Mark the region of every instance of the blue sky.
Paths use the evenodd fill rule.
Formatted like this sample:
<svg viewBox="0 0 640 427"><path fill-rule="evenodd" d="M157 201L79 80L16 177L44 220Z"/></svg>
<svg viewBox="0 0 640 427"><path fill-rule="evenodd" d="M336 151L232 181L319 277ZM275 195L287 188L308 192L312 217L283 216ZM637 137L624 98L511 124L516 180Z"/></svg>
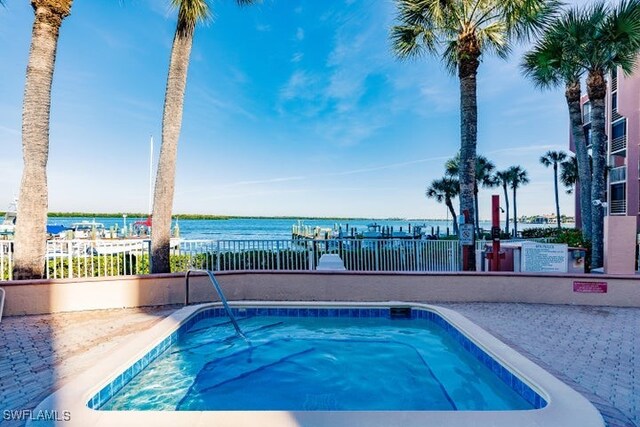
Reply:
<svg viewBox="0 0 640 427"><path fill-rule="evenodd" d="M444 161L455 154L459 146L458 79L446 74L438 59L425 58L408 62L397 61L392 54L387 36L395 18L392 0L265 0L256 6L240 8L231 0L213 0L215 20L196 29L188 80L176 180L175 212L244 215L297 215L429 218L446 217L445 207L423 197L427 183L442 176ZM165 0L127 0L123 1L74 1L72 15L64 21L60 37L52 97L49 171L50 211L146 211L148 204L148 174L149 136L154 135L158 154L166 74L176 15ZM548 149L566 149L568 134L566 106L562 91L539 93L521 75L517 66L525 46L520 46L508 61L484 57L478 76L479 118L478 150L502 168L517 164L527 168L532 182L518 192L519 214L551 213L554 209L552 171L540 165L538 159ZM20 136L22 100L33 13L27 1L10 1L0 12L0 211L18 193L22 161ZM489 218L490 190L481 191L481 217ZM572 195L561 195L562 212L573 215Z"/></svg>

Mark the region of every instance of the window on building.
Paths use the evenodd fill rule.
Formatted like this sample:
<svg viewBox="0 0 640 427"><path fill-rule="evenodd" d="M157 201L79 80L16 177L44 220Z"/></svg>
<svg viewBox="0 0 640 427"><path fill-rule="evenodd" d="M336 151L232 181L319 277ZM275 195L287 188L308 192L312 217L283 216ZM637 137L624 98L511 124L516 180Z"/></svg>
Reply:
<svg viewBox="0 0 640 427"><path fill-rule="evenodd" d="M585 128L584 126L584 131L586 143L587 147L591 145L591 131L590 126L586 126Z"/></svg>
<svg viewBox="0 0 640 427"><path fill-rule="evenodd" d="M612 140L615 139L622 137L626 135L626 119L624 119L619 121L612 125L612 129L611 136Z"/></svg>
<svg viewBox="0 0 640 427"><path fill-rule="evenodd" d="M610 190L611 197L611 201L616 201L623 200L625 199L626 185L625 183L618 183L620 184L615 184L611 185L611 192Z"/></svg>
<svg viewBox="0 0 640 427"><path fill-rule="evenodd" d="M612 94L612 111L617 111L617 93L613 93L615 94Z"/></svg>
<svg viewBox="0 0 640 427"><path fill-rule="evenodd" d="M587 103L583 104L583 123L588 123L591 121L591 117L590 113L591 113L590 103L589 102L585 102Z"/></svg>

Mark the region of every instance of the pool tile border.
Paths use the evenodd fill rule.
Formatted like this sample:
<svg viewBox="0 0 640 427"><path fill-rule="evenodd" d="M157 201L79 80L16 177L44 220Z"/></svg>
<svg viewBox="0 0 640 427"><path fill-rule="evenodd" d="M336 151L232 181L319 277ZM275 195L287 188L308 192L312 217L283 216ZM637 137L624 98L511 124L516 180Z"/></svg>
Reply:
<svg viewBox="0 0 640 427"><path fill-rule="evenodd" d="M546 400L526 383L477 345L463 333L437 313L427 308L408 306L411 310L410 319L431 321L441 327L450 336L502 381L536 409L544 408L547 404ZM195 313L179 325L179 327L123 372L92 396L86 405L91 409L99 409L139 373L174 344L198 322L204 319L226 317L226 311L221 307L205 307ZM238 318L251 317L295 317L378 318L391 319L391 307L374 308L352 307L327 308L321 307L242 307L232 309L233 315Z"/></svg>

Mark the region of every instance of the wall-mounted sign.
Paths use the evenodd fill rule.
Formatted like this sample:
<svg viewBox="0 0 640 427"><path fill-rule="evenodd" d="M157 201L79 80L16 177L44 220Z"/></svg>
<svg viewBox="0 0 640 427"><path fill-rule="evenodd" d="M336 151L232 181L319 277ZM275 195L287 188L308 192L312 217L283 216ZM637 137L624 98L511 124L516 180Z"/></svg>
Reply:
<svg viewBox="0 0 640 427"><path fill-rule="evenodd" d="M607 282L595 282L573 281L573 292L582 293L607 293Z"/></svg>
<svg viewBox="0 0 640 427"><path fill-rule="evenodd" d="M568 268L568 246L565 244L550 244L526 242L522 244L522 250L521 271L526 272L543 272L566 273Z"/></svg>

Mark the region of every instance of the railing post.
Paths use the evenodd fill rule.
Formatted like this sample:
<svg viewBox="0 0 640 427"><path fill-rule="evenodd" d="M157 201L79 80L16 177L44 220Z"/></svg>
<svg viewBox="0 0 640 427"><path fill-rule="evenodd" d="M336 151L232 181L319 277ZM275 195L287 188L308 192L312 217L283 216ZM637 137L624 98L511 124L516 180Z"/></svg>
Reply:
<svg viewBox="0 0 640 427"><path fill-rule="evenodd" d="M71 242L67 242L67 248L68 268L68 277L71 278L73 277L73 263L72 250L72 246Z"/></svg>
<svg viewBox="0 0 640 427"><path fill-rule="evenodd" d="M148 258L149 272L147 273L151 274L153 270L152 266L153 262L152 256L151 241L152 240L145 240L146 244L147 244Z"/></svg>
<svg viewBox="0 0 640 427"><path fill-rule="evenodd" d="M221 271L220 268L220 241L216 241L216 271Z"/></svg>

